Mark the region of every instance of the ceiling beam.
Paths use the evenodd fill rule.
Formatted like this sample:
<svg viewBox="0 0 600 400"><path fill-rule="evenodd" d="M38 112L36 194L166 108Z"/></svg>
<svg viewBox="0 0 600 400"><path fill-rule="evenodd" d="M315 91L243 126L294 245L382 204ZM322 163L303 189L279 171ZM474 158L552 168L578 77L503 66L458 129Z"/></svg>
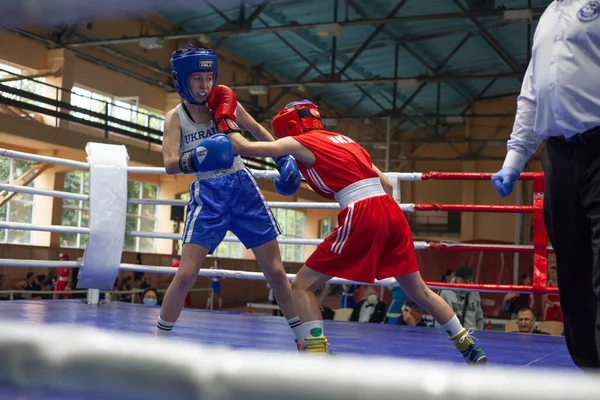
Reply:
<svg viewBox="0 0 600 400"><path fill-rule="evenodd" d="M453 0L457 7L466 14L468 18L481 32L483 38L493 50L507 65L513 72L518 72L525 73L523 67L498 41L477 19L477 17L462 4L460 0Z"/></svg>
<svg viewBox="0 0 600 400"><path fill-rule="evenodd" d="M244 34L267 33L287 31L296 31L315 30L319 25L333 23L333 21L324 21L319 23L301 24L292 24L269 27L259 27L237 26L220 27L216 30L208 31L184 32L171 32L160 35L132 36L69 43L73 47L93 46L111 44L120 44L136 42L142 37L147 38L155 37L165 40L178 40L183 39L196 38L200 35L230 36ZM427 14L407 16L401 16L386 18L368 18L355 20L337 21L341 26L356 26L373 25L378 26L384 24L415 22L427 22L460 19L468 18L464 12L453 13ZM505 11L501 10L492 10L490 11L480 11L469 14L475 17L503 17ZM534 15L540 16L546 7L533 7ZM512 10L520 10L524 8L509 9Z"/></svg>
<svg viewBox="0 0 600 400"><path fill-rule="evenodd" d="M380 32L386 27L382 24L377 26L375 30L367 37L361 45L345 64L340 69L336 74L339 75L343 74L358 57L367 47ZM406 4L408 0L400 0L397 4L388 14L387 18L394 17L399 10Z"/></svg>

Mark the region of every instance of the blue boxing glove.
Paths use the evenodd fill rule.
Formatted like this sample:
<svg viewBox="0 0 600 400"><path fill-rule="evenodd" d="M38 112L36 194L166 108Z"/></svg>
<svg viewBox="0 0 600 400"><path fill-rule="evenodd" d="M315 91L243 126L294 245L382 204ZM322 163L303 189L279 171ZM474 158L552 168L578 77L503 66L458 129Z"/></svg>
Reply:
<svg viewBox="0 0 600 400"><path fill-rule="evenodd" d="M274 185L277 192L284 196L290 196L294 194L299 190L301 182L301 176L297 166L295 160L292 156L287 155L275 159L276 165L280 175L274 179Z"/></svg>
<svg viewBox="0 0 600 400"><path fill-rule="evenodd" d="M234 160L233 146L229 138L223 134L216 134L204 140L194 149L185 153L180 156L179 165L182 172L188 174L199 172L205 172L220 169L226 169L231 168Z"/></svg>
<svg viewBox="0 0 600 400"><path fill-rule="evenodd" d="M491 177L491 182L498 193L501 197L505 197L511 194L513 190L513 187L519 176L520 172L514 168L510 167L504 167Z"/></svg>

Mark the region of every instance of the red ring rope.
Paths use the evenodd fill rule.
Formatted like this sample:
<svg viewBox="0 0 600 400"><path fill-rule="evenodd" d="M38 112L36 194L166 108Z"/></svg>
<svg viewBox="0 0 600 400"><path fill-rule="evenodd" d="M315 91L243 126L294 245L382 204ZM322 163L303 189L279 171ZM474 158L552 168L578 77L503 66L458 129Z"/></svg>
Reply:
<svg viewBox="0 0 600 400"><path fill-rule="evenodd" d="M504 292L517 291L527 291L540 294L553 293L558 293L558 287L547 287L547 277L548 253L554 250L548 248L548 238L544 223L543 214L544 189L545 185L543 172L522 173L518 180L532 180L534 193L533 206L474 205L450 204L414 204L414 211L482 212L521 213L533 213L534 243L533 247L534 257L533 286L517 285L477 284L464 284L433 282L425 282L429 285L439 287L473 289ZM502 245L450 244L444 243L428 243L428 248L452 251L507 251L519 253L531 252L532 246ZM442 172L421 173L421 180L475 180L482 181L491 179L493 173L464 173Z"/></svg>
<svg viewBox="0 0 600 400"><path fill-rule="evenodd" d="M534 251L535 247L525 245L503 244L482 244L452 243L448 243L428 242L427 244L428 248L439 250L457 251L455 252L464 251L478 251L501 252L528 253ZM550 247L547 252L553 253L555 251Z"/></svg>
<svg viewBox="0 0 600 400"><path fill-rule="evenodd" d="M427 173L422 173L421 180L490 180L493 174L491 173L472 173L456 172L458 173L450 172L431 172ZM534 180L538 177L543 177L543 173L539 172L535 172L533 173L523 173L519 176L519 180Z"/></svg>
<svg viewBox="0 0 600 400"><path fill-rule="evenodd" d="M414 204L414 210L419 211L437 211L460 212L490 212L513 213L530 213L534 212L534 206L512 205L476 205L454 204L437 204Z"/></svg>
<svg viewBox="0 0 600 400"><path fill-rule="evenodd" d="M456 288L471 289L491 291L506 292L523 292L544 294L547 293L558 293L558 287L543 287L537 288L532 285L518 285L496 284L464 284L440 282L432 282L426 281L425 283L429 286L452 288Z"/></svg>

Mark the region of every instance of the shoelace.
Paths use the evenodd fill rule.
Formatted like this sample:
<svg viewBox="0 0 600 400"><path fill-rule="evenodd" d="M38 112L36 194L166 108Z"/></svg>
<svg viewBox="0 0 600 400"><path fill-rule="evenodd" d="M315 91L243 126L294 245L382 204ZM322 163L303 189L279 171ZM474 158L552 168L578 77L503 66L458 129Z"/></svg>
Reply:
<svg viewBox="0 0 600 400"><path fill-rule="evenodd" d="M464 335L459 339L459 343L463 343L468 337L470 337L475 340L479 340L475 337L471 335L474 333L474 329L470 328L472 329L468 329Z"/></svg>

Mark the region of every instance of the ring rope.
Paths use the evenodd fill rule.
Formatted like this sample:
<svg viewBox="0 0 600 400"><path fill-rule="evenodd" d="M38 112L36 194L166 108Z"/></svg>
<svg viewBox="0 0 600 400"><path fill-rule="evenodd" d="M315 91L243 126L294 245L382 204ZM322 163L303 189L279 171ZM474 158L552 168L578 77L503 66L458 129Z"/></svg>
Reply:
<svg viewBox="0 0 600 400"><path fill-rule="evenodd" d="M419 173L421 172L403 173L394 172L390 173L384 173L387 177L403 181L438 180L490 180L493 174L489 173L440 172ZM84 162L80 162L62 158L45 156L0 148L0 156L4 156L19 159L73 167L84 170L89 170L89 164ZM130 166L126 169L129 173L142 174L154 174L163 175L167 174L165 168L161 167L144 167ZM252 174L256 177L261 178L273 178L279 176L278 170L255 170L251 169ZM537 177L543 176L542 172L533 172L529 173L523 173L519 176L519 180L533 180Z"/></svg>
<svg viewBox="0 0 600 400"><path fill-rule="evenodd" d="M534 288L533 286L496 284L468 284L448 283L427 281L425 282L432 290L450 289L458 289L471 292L475 291L492 293L499 292L538 293L558 293L558 288L554 287L540 288ZM13 267L68 268L76 268L81 267L81 262L77 261L57 261L35 260L11 259L0 259L0 265ZM266 278L262 272L231 270L200 269L198 275L202 277L221 277L238 279L257 280L265 280ZM177 268L161 266L156 266L122 263L119 267L120 270L127 271L153 273L173 275L177 272ZM398 285L394 277L381 280L375 280L374 286L396 286ZM336 284L365 284L365 282L353 281L340 278L333 278L327 283ZM286 274L290 281L294 279L297 274Z"/></svg>
<svg viewBox="0 0 600 400"><path fill-rule="evenodd" d="M534 206L516 205L479 205L457 204L441 204L435 203L429 204L397 203L403 212L427 211L464 212L491 212L514 213L530 213L534 212ZM25 186L6 184L0 184L0 190L4 190L12 192L53 197L81 201L89 201L89 195L77 194L68 192L53 190L41 189ZM335 202L268 202L269 208L304 209L340 209L339 203ZM188 204L188 200L164 199L150 199L128 198L128 204L157 205L184 206Z"/></svg>

